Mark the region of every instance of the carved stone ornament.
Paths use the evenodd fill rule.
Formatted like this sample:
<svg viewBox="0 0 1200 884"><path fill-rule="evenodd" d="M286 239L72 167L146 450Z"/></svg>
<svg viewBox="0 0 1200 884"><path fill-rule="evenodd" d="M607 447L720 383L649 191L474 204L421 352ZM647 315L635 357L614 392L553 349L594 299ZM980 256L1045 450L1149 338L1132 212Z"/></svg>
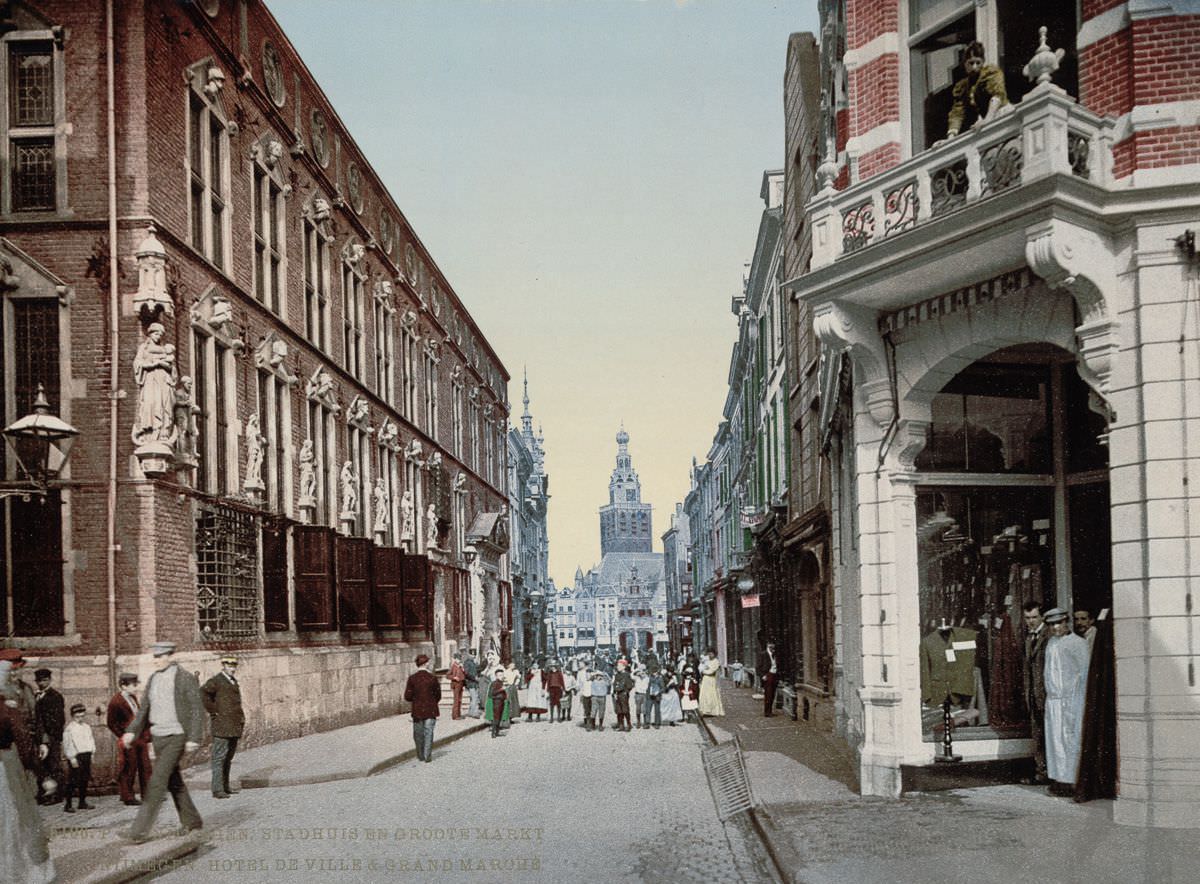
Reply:
<svg viewBox="0 0 1200 884"><path fill-rule="evenodd" d="M400 447L399 438L399 430L397 424L389 419L385 419L379 429L377 439L378 443L392 451L398 451Z"/></svg>
<svg viewBox="0 0 1200 884"><path fill-rule="evenodd" d="M217 293L216 285L210 285L203 295L196 300L191 309L191 317L193 324L198 326L204 331L212 334L218 341L240 353L245 349L245 342L237 336L239 330L234 326L232 304L228 299Z"/></svg>
<svg viewBox="0 0 1200 884"><path fill-rule="evenodd" d="M290 155L294 158L301 158L307 151L302 132L297 128L293 134L293 141L289 149Z"/></svg>
<svg viewBox="0 0 1200 884"><path fill-rule="evenodd" d="M386 535L391 523L391 498L383 478L379 476L375 483L373 492L374 502L373 510L374 514L374 522L373 529L375 534Z"/></svg>
<svg viewBox="0 0 1200 884"><path fill-rule="evenodd" d="M458 472L453 481L452 489L455 493L466 494L466 474L462 472Z"/></svg>
<svg viewBox="0 0 1200 884"><path fill-rule="evenodd" d="M480 397L480 386L472 386L468 392L468 396L471 402L478 402Z"/></svg>
<svg viewBox="0 0 1200 884"><path fill-rule="evenodd" d="M357 515L359 504L358 477L351 460L346 460L340 472L341 511L340 520L353 522Z"/></svg>
<svg viewBox="0 0 1200 884"><path fill-rule="evenodd" d="M318 402L328 408L335 414L340 413L341 409L337 401L337 397L332 378L324 368L319 366L314 372L306 384L306 398L311 401Z"/></svg>
<svg viewBox="0 0 1200 884"><path fill-rule="evenodd" d="M257 368L268 370L291 386L298 382L298 377L288 371L286 363L289 353L288 345L275 331L271 331L261 339L255 351L255 363Z"/></svg>
<svg viewBox="0 0 1200 884"><path fill-rule="evenodd" d="M174 418L175 392L177 363L174 345L164 342L165 330L162 324L154 322L149 325L134 357L133 374L138 387L137 407L131 434L133 443L141 447L152 443L170 452L176 436L176 426Z"/></svg>
<svg viewBox="0 0 1200 884"><path fill-rule="evenodd" d="M200 0L199 4L205 13L211 18L215 18L220 13L220 0Z"/></svg>
<svg viewBox="0 0 1200 884"><path fill-rule="evenodd" d="M405 449L405 460L411 462L420 462L423 449L419 440L413 439Z"/></svg>
<svg viewBox="0 0 1200 884"><path fill-rule="evenodd" d="M346 422L356 426L360 429L368 433L373 432L369 422L369 402L361 395L356 395L346 410Z"/></svg>
<svg viewBox="0 0 1200 884"><path fill-rule="evenodd" d="M441 357L441 345L439 341L435 339L431 335L426 337L424 344L424 348L426 353L435 364L440 363Z"/></svg>
<svg viewBox="0 0 1200 884"><path fill-rule="evenodd" d="M400 539L411 543L415 536L415 508L412 489L404 490L400 503L401 521Z"/></svg>
<svg viewBox="0 0 1200 884"><path fill-rule="evenodd" d="M460 365L455 365L450 374L451 382L456 384L461 383L463 375L463 367Z"/></svg>
<svg viewBox="0 0 1200 884"><path fill-rule="evenodd" d="M393 289L391 281L383 278L377 282L373 288L373 295L374 299L387 313L391 314L395 312L395 307L393 299Z"/></svg>
<svg viewBox="0 0 1200 884"><path fill-rule="evenodd" d="M330 150L328 125L324 113L318 109L314 109L310 116L310 139L313 151L313 156L322 167L327 167L330 159Z"/></svg>
<svg viewBox="0 0 1200 884"><path fill-rule="evenodd" d="M396 231L395 224L387 210L381 212L379 230L379 237L381 248L386 254L391 255L395 246L395 235Z"/></svg>
<svg viewBox="0 0 1200 884"><path fill-rule="evenodd" d="M315 458L313 441L310 437L304 441L299 452L299 498L298 503L301 508L316 507L318 489L317 480L318 465Z"/></svg>
<svg viewBox="0 0 1200 884"><path fill-rule="evenodd" d="M442 306L442 292L439 284L434 280L431 285L431 297L432 309L435 317L440 317Z"/></svg>
<svg viewBox="0 0 1200 884"><path fill-rule="evenodd" d="M330 202L322 197L318 196L313 198L310 208L310 216L312 220L318 224L322 224L330 220L332 210Z"/></svg>
<svg viewBox="0 0 1200 884"><path fill-rule="evenodd" d="M251 154L263 164L267 169L275 169L284 153L284 148L281 142L272 138L256 143L251 150Z"/></svg>
<svg viewBox="0 0 1200 884"><path fill-rule="evenodd" d="M1047 42L1048 27L1042 26L1038 28L1039 40L1039 45L1030 61L1023 67L1023 74L1028 80L1035 81L1038 85L1050 83L1052 74L1058 70L1062 59L1065 54L1065 50L1061 48L1054 50L1050 49Z"/></svg>
<svg viewBox="0 0 1200 884"><path fill-rule="evenodd" d="M347 168L347 187L350 203L356 213L360 214L363 212L364 204L363 186L361 172L357 164L351 162Z"/></svg>
<svg viewBox="0 0 1200 884"><path fill-rule="evenodd" d="M895 413L893 399L887 374L882 341L878 333L874 311L853 305L830 301L814 306L813 311L813 328L822 345L823 353L827 351L832 359L835 354L844 353L850 357L855 366L857 383L866 390L871 414L881 426L889 424ZM837 396L837 388L825 389L836 382L837 373L822 375L821 401L826 401Z"/></svg>
<svg viewBox="0 0 1200 884"><path fill-rule="evenodd" d="M415 290L417 286L417 262L416 251L412 243L410 242L405 244L404 267L404 271L409 285Z"/></svg>
<svg viewBox="0 0 1200 884"><path fill-rule="evenodd" d="M438 528L438 519L434 505L430 503L426 510L427 546L433 549L437 549L439 531Z"/></svg>
<svg viewBox="0 0 1200 884"><path fill-rule="evenodd" d="M277 106L282 107L286 99L286 93L284 83L284 76L278 54L273 44L269 41L264 41L262 52L262 63L264 83L268 95Z"/></svg>
<svg viewBox="0 0 1200 884"><path fill-rule="evenodd" d="M349 243L343 251L343 255L347 263L356 266L362 261L366 253L365 247L360 243Z"/></svg>
<svg viewBox="0 0 1200 884"><path fill-rule="evenodd" d="M226 75L221 68L214 65L207 68L205 72L205 81L201 90L211 98L214 98L221 93L226 80Z"/></svg>
<svg viewBox="0 0 1200 884"><path fill-rule="evenodd" d="M266 489L262 479L262 469L264 452L267 440L261 432L258 413L251 413L246 420L244 432L244 437L246 452L246 465L243 484L243 490L252 497L256 497Z"/></svg>
<svg viewBox="0 0 1200 884"><path fill-rule="evenodd" d="M135 254L138 271L138 290L133 300L134 307L140 312L144 310L147 314L152 315L159 311L168 316L173 315L173 305L168 289L166 274L167 254L162 244L157 238L155 224L150 224L147 229L147 234L139 246Z"/></svg>
<svg viewBox="0 0 1200 884"><path fill-rule="evenodd" d="M411 310L406 310L401 316L401 324L408 332L415 332L416 330L418 318L416 313Z"/></svg>

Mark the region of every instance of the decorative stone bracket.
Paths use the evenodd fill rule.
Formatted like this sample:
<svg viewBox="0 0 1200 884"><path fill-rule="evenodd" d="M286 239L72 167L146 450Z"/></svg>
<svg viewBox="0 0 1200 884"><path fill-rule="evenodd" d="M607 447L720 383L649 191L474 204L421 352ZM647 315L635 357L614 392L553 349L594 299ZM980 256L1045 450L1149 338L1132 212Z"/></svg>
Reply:
<svg viewBox="0 0 1200 884"><path fill-rule="evenodd" d="M306 396L309 400L319 402L336 414L340 413L341 408L337 400L337 395L332 377L323 367L318 366L306 385Z"/></svg>
<svg viewBox="0 0 1200 884"><path fill-rule="evenodd" d="M1075 300L1082 320L1076 331L1080 357L1079 374L1105 403L1110 419L1116 418L1110 400L1113 360L1119 348L1119 323L1109 306L1109 299L1117 290L1119 281L1112 249L1097 232L1062 219L1053 218L1026 229L1026 257L1031 269L1052 288L1066 289Z"/></svg>
<svg viewBox="0 0 1200 884"><path fill-rule="evenodd" d="M346 410L346 421L348 425L354 426L370 436L374 431L370 424L369 413L369 402L361 395L356 395L349 405Z"/></svg>
<svg viewBox="0 0 1200 884"><path fill-rule="evenodd" d="M836 354L844 353L850 357L856 369L856 382L864 390L871 415L881 426L887 426L895 416L894 401L887 373L883 342L878 333L875 312L866 308L834 301L827 301L813 307L813 327L821 343L823 358L829 366L837 363ZM831 401L837 397L838 372L831 370L822 373L820 394L823 401Z"/></svg>
<svg viewBox="0 0 1200 884"><path fill-rule="evenodd" d="M263 337L255 351L255 363L257 368L268 370L285 382L289 386L293 386L298 383L298 376L290 373L287 369L286 362L289 355L289 350L286 342L280 338L274 330Z"/></svg>
<svg viewBox="0 0 1200 884"><path fill-rule="evenodd" d="M193 304L190 313L192 323L213 336L223 345L231 348L239 354L245 350L245 341L237 335L238 330L234 324L232 304L226 297L218 293L215 285L211 285Z"/></svg>

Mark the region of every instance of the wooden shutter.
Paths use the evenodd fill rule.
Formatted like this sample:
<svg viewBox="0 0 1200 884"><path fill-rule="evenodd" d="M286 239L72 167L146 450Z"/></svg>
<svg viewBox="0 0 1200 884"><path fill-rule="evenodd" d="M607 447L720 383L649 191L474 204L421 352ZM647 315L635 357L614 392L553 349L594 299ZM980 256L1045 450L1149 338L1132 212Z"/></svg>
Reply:
<svg viewBox="0 0 1200 884"><path fill-rule="evenodd" d="M338 607L340 626L344 629L369 629L371 622L370 586L372 542L369 538L336 536L336 572L338 595Z"/></svg>
<svg viewBox="0 0 1200 884"><path fill-rule="evenodd" d="M403 558L401 571L404 627L411 641L414 637L413 633L420 633L426 638L432 638L432 619L430 615L429 584L429 563L427 557L420 555L408 555Z"/></svg>
<svg viewBox="0 0 1200 884"><path fill-rule="evenodd" d="M263 519L262 536L263 615L265 631L270 632L289 630L288 594L287 520L267 517Z"/></svg>
<svg viewBox="0 0 1200 884"><path fill-rule="evenodd" d="M372 554L373 591L372 593L374 626L379 629L401 629L404 624L402 613L402 567L403 551L397 547L374 547Z"/></svg>
<svg viewBox="0 0 1200 884"><path fill-rule="evenodd" d="M337 602L334 584L334 552L335 534L333 529L325 526L298 525L293 528L293 538L295 550L295 580L296 626L297 630L334 630L337 624L336 609Z"/></svg>

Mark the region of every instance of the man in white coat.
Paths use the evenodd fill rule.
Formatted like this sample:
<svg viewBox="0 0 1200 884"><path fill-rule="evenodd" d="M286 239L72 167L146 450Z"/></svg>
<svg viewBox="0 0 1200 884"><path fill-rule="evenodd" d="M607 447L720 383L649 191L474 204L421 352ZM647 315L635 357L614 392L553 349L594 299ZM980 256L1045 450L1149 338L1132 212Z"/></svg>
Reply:
<svg viewBox="0 0 1200 884"><path fill-rule="evenodd" d="M1045 622L1050 626L1052 634L1047 643L1045 654L1045 730L1047 773L1050 780L1049 793L1057 795L1071 795L1076 777L1080 751L1088 669L1090 656L1087 641L1072 632L1068 613L1059 607L1045 613Z"/></svg>

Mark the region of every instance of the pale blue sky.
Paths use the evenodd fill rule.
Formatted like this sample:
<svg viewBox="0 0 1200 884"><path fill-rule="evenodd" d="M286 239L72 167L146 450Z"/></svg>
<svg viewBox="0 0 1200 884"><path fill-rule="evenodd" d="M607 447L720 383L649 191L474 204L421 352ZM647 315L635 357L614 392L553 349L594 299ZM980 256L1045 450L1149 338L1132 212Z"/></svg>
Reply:
<svg viewBox="0 0 1200 884"><path fill-rule="evenodd" d="M560 584L599 560L598 508L606 502L617 428L623 419L645 498L654 505L655 549L675 504L687 493L692 455L703 461L720 418L735 321L728 308L753 249L762 204L759 198L762 171L784 164L782 84L788 34L818 28L814 0L643 0L512 2L465 0L266 0L354 137L513 376L509 394L519 424L522 368L528 366L532 414L544 429L550 478L550 573Z"/></svg>

